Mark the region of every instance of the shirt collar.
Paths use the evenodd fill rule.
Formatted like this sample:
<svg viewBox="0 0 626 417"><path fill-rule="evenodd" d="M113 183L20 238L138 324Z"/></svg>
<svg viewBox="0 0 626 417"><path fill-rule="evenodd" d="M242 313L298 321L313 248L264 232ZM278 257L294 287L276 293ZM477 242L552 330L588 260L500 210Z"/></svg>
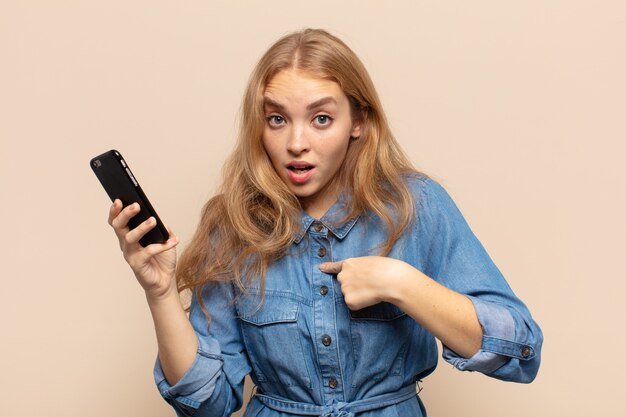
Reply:
<svg viewBox="0 0 626 417"><path fill-rule="evenodd" d="M297 245L303 238L313 223L317 221L321 223L332 233L339 239L342 240L347 235L359 218L359 215L348 219L342 222L342 219L345 219L347 212L347 205L348 197L343 193L330 209L318 220L303 211L301 213L301 218L302 232L296 233L295 242Z"/></svg>

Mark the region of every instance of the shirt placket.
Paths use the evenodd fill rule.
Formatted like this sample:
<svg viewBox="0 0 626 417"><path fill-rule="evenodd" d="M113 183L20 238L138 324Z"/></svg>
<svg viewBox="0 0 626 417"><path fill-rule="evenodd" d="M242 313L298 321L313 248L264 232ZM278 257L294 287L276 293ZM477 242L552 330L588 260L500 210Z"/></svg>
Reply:
<svg viewBox="0 0 626 417"><path fill-rule="evenodd" d="M339 348L337 334L335 300L334 288L332 275L322 273L319 269L320 263L332 261L331 247L330 240L333 236L328 234L328 229L320 222L316 221L311 226L309 230L310 243L308 251L313 267L313 281L314 289L313 294L315 342L317 346L317 359L322 378L324 402L335 400L342 401L344 397L344 387L339 359Z"/></svg>

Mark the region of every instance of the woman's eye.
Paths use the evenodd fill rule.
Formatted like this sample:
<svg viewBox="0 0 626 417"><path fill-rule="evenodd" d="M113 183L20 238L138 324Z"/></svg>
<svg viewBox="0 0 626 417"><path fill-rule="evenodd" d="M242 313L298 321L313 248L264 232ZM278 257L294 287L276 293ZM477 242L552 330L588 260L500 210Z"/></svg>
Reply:
<svg viewBox="0 0 626 417"><path fill-rule="evenodd" d="M315 117L315 123L321 126L325 126L329 124L330 124L331 120L330 116L326 115L319 115Z"/></svg>
<svg viewBox="0 0 626 417"><path fill-rule="evenodd" d="M284 123L284 119L282 116L276 115L272 115L267 117L268 122L270 126L279 126L283 124Z"/></svg>

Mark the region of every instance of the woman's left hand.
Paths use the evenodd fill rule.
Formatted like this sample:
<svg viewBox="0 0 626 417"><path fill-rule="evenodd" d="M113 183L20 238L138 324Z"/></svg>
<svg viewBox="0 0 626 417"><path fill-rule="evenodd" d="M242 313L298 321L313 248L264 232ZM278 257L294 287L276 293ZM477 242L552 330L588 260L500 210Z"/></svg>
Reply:
<svg viewBox="0 0 626 417"><path fill-rule="evenodd" d="M348 308L352 310L358 310L385 301L394 304L415 320L456 353L466 358L473 356L481 347L483 333L471 300L465 296L450 289L433 280L414 267L400 260L376 256L351 258L340 261L321 264L319 269L325 273L336 274Z"/></svg>
<svg viewBox="0 0 626 417"><path fill-rule="evenodd" d="M336 274L347 306L352 310L358 310L384 301L388 301L394 289L397 289L403 278L409 277L418 270L404 262L396 259L376 256L350 258L336 262L328 262L320 265L320 270L325 273Z"/></svg>

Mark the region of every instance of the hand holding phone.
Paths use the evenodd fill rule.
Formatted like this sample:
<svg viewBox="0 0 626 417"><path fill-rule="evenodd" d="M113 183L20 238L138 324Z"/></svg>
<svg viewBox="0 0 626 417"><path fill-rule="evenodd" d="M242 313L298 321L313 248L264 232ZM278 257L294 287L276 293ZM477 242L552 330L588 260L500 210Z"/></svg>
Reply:
<svg viewBox="0 0 626 417"><path fill-rule="evenodd" d="M112 150L92 159L90 165L114 204L110 208L108 221L116 233L124 258L135 274L138 281L145 291L148 300L157 300L169 295L177 298L178 294L175 277L176 263L176 247L179 242L175 235L170 235L153 208L124 159L118 151ZM153 243L163 243L163 245L149 245ZM154 220L146 222L151 216Z"/></svg>

